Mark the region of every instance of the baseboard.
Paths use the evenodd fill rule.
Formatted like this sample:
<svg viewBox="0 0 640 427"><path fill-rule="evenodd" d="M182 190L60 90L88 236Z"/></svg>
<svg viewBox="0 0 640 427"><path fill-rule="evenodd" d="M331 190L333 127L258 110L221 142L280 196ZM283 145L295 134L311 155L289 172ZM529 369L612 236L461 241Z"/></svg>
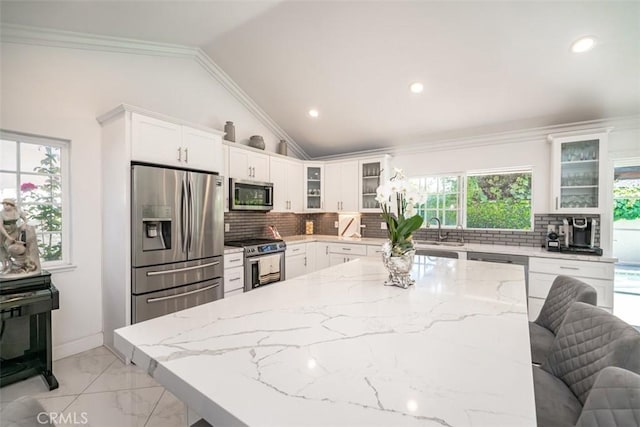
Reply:
<svg viewBox="0 0 640 427"><path fill-rule="evenodd" d="M57 360L89 350L103 345L103 333L101 332L53 347L53 360Z"/></svg>

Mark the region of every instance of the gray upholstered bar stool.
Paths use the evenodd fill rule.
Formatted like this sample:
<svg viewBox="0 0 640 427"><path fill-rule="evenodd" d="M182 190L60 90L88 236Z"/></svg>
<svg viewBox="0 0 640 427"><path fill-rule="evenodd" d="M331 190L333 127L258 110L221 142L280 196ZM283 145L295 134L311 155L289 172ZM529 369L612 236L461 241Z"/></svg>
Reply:
<svg viewBox="0 0 640 427"><path fill-rule="evenodd" d="M615 316L600 308L576 301L570 307L554 341L549 353L541 366L533 366L533 374L537 423L539 427L575 426L583 411L593 409L599 398L590 407L586 407L586 403L601 372L608 367L617 367L640 374L640 332ZM615 378L604 382L616 382ZM620 385L625 386L626 382L622 381Z"/></svg>
<svg viewBox="0 0 640 427"><path fill-rule="evenodd" d="M597 306L597 292L593 287L577 279L571 277L560 275L554 280L540 313L534 322L529 322L529 327L532 363L537 364L541 364L544 360L550 349L559 328L566 315L569 308L573 302L582 302Z"/></svg>
<svg viewBox="0 0 640 427"><path fill-rule="evenodd" d="M587 398L577 423L575 427L600 427L604 426L629 427L640 427L640 375L624 369L615 367L607 367L600 372Z"/></svg>

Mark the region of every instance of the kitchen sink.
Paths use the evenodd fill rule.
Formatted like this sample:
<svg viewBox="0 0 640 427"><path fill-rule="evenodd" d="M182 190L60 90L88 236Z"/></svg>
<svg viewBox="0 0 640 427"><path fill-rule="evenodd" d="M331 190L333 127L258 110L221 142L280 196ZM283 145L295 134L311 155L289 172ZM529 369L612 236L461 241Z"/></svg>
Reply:
<svg viewBox="0 0 640 427"><path fill-rule="evenodd" d="M464 246L464 242L444 241L416 241L417 244L430 245L446 246L459 247Z"/></svg>
<svg viewBox="0 0 640 427"><path fill-rule="evenodd" d="M444 258L451 258L458 259L459 255L457 252L444 250L434 249L423 249L417 248L415 254L419 256L437 257Z"/></svg>

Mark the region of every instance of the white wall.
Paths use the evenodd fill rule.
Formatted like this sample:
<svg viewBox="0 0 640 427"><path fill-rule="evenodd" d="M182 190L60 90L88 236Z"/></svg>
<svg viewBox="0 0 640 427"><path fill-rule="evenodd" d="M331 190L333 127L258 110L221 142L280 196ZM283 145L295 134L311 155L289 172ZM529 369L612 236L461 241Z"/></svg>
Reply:
<svg viewBox="0 0 640 427"><path fill-rule="evenodd" d="M236 122L236 141L246 140L253 134L263 135L269 151L275 151L278 138L273 134L192 59L152 56L6 43L1 44L1 76L0 127L9 130L71 140L71 215L72 263L77 266L73 271L53 273L53 281L60 291L60 309L53 312L53 333L54 357L59 358L102 344L101 267L101 194L100 127L95 117L123 103L130 104L202 125L222 130L227 119Z"/></svg>
<svg viewBox="0 0 640 427"><path fill-rule="evenodd" d="M502 168L529 166L533 167L532 182L532 207L534 213L548 212L549 193L550 159L551 152L549 143L543 137L526 142L512 143L448 150L426 151L422 153L400 154L394 155L391 162L392 166L404 169L408 176L417 176L429 174L440 174Z"/></svg>

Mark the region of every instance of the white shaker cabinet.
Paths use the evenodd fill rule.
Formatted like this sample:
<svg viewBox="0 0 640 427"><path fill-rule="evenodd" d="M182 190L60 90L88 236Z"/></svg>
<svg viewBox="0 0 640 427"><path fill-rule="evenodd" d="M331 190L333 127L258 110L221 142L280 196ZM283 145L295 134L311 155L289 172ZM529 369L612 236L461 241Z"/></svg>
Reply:
<svg viewBox="0 0 640 427"><path fill-rule="evenodd" d="M379 185L390 178L389 173L389 155L382 158L363 160L359 161L359 212L369 212L380 213L380 206L376 199L377 194L376 191Z"/></svg>
<svg viewBox="0 0 640 427"><path fill-rule="evenodd" d="M223 167L222 172L223 178L223 191L225 203L224 206L224 212L229 212L229 147L223 144L222 148L223 150Z"/></svg>
<svg viewBox="0 0 640 427"><path fill-rule="evenodd" d="M330 267L330 254L329 249L330 243L324 242L315 242L315 270L319 270Z"/></svg>
<svg viewBox="0 0 640 427"><path fill-rule="evenodd" d="M325 179L324 164L304 162L304 174L303 209L306 211L314 211L318 212L323 211L324 205L324 181Z"/></svg>
<svg viewBox="0 0 640 427"><path fill-rule="evenodd" d="M348 262L357 259L367 256L367 246L358 244L329 243L329 256L330 266Z"/></svg>
<svg viewBox="0 0 640 427"><path fill-rule="evenodd" d="M346 162L327 163L325 166L325 211L334 212L358 212L358 206L359 190L358 161L348 161Z"/></svg>
<svg viewBox="0 0 640 427"><path fill-rule="evenodd" d="M219 172L223 169L222 146L221 134L209 132L187 126L166 121L134 112L131 116L131 160L209 171Z"/></svg>
<svg viewBox="0 0 640 427"><path fill-rule="evenodd" d="M291 279L305 274L310 271L309 268L309 264L307 254L307 243L291 243L287 245L285 256L285 265L286 279Z"/></svg>
<svg viewBox="0 0 640 427"><path fill-rule="evenodd" d="M224 299L244 292L244 269L243 265L244 261L244 252L241 251L237 252L229 253L225 250L224 261Z"/></svg>
<svg viewBox="0 0 640 427"><path fill-rule="evenodd" d="M278 157L272 156L270 159L270 180L274 185L274 212L301 212L303 207L303 165L297 162L291 161Z"/></svg>
<svg viewBox="0 0 640 427"><path fill-rule="evenodd" d="M602 213L605 199L603 183L606 178L607 156L607 131L577 135L556 134L548 137L552 144L551 211L559 213Z"/></svg>
<svg viewBox="0 0 640 427"><path fill-rule="evenodd" d="M597 305L611 312L613 308L613 296L614 264L605 262L595 262L535 257L529 257L528 287L529 291L529 320L535 320L539 313L555 278L559 275L564 275L576 278L594 287L597 292Z"/></svg>
<svg viewBox="0 0 640 427"><path fill-rule="evenodd" d="M229 176L233 178L251 180L265 182L270 182L269 155L254 152L248 149L238 148L229 146Z"/></svg>

